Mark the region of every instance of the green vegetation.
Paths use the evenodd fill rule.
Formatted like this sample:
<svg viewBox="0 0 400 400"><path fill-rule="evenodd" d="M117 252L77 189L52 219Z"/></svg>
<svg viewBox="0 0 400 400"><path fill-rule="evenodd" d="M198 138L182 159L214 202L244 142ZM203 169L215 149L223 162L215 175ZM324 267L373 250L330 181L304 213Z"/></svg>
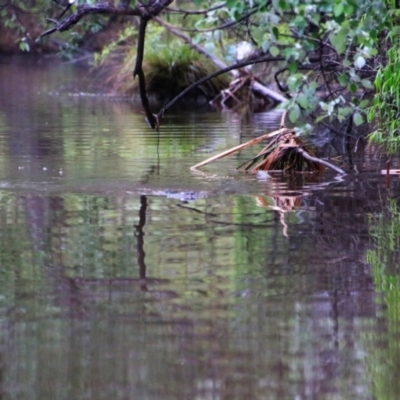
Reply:
<svg viewBox="0 0 400 400"><path fill-rule="evenodd" d="M240 87L251 87L255 73L259 83L274 84L287 98L283 105L289 112L289 120L299 126L304 119L329 126L335 120L347 127L346 135L352 135L352 126L359 126L368 120L377 123L375 132L370 136L374 142L384 146L388 152L395 152L398 146L397 114L399 105L398 84L398 43L396 38L399 30L397 22L399 12L394 1L384 0L313 0L259 0L249 1L229 0L223 3L215 1L164 1L156 2L149 0L146 5L156 8L147 28L143 66L149 90L154 90L162 97L172 97L192 83L212 71L215 66L220 69L241 59L259 63L258 67L241 69ZM78 24L70 23L63 17L51 32L59 30L66 49L69 43L84 44L83 28L90 27L93 32L102 31L114 15L125 14L127 24L121 24L122 33L105 47L101 56L102 64L108 67L114 87L125 92L132 88L132 73L138 41L137 17L142 20L148 18L136 2L111 2L107 11L102 10L99 18L98 1L76 1L66 15L84 10ZM19 30L15 2L11 2L12 6L2 6L1 17L13 29ZM39 1L33 10L42 14L36 25L41 26L44 17L57 17L58 11ZM214 80L210 85L200 87L200 91L209 95L219 91L227 82ZM29 31L21 41L21 49L28 50L30 46ZM231 86L225 96L235 99L235 92ZM18 2L20 10L26 2ZM373 96L376 89L380 96ZM67 30L73 33L68 37ZM147 117L152 113L146 110Z"/></svg>
<svg viewBox="0 0 400 400"><path fill-rule="evenodd" d="M387 325L389 341L385 349L378 348L373 351L368 363L368 368L372 379L375 399L389 399L396 398L400 387L396 378L400 364L400 348L398 337L400 330L400 272L399 268L400 262L400 207L392 200L388 205L386 212L378 216L370 217L370 233L374 241L374 248L367 253L367 261L371 263L375 287L382 294L386 307L385 315L387 319Z"/></svg>
<svg viewBox="0 0 400 400"><path fill-rule="evenodd" d="M217 71L216 66L181 41L169 37L163 38L164 30L161 26L150 25L147 31L145 46L145 58L143 67L146 77L148 92L155 95L162 100L169 99L177 95L189 86L205 76ZM127 27L122 31L117 39L106 46L101 53L96 54L94 64L102 69L113 89L119 93L130 94L137 88L138 84L137 80L132 80L132 66L135 62L136 56L136 48L125 43L135 43L137 39L137 30L131 27ZM210 100L216 96L219 92L228 86L229 80L226 76L222 75L200 85L194 95L201 95Z"/></svg>
<svg viewBox="0 0 400 400"><path fill-rule="evenodd" d="M400 144L400 127L399 123L400 107L400 94L399 90L400 78L400 56L399 49L395 48L388 49L388 63L378 71L375 83L377 94L374 98L373 104L369 111L369 118L373 123L376 117L378 128L370 134L370 140L374 143L384 146L385 150L389 153L395 153Z"/></svg>
<svg viewBox="0 0 400 400"><path fill-rule="evenodd" d="M400 76L400 47L398 39L399 28L396 24L399 18L399 12L396 8L395 2L389 0L387 3L389 8L388 12L389 28L386 35L381 42L381 64L376 75L375 83L376 95L368 114L369 120L377 124L376 130L370 134L370 140L374 143L383 146L388 153L395 153L398 149L400 145L400 125L399 121L400 111L400 94L399 90Z"/></svg>

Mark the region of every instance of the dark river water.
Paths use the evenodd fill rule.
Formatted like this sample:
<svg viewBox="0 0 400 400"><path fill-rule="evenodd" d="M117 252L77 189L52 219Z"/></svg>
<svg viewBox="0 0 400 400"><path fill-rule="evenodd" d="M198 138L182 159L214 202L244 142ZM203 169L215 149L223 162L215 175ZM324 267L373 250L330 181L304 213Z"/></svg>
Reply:
<svg viewBox="0 0 400 400"><path fill-rule="evenodd" d="M189 167L219 152L271 130L279 124L279 112L250 115L199 110L166 113L159 136L146 125L141 108L106 96L93 95L87 70L73 65L26 58L0 60L0 399L57 399L230 400L273 399L398 399L400 391L400 278L399 261L400 213L395 199L400 195L398 177L393 177L389 187L380 171L384 159L367 152L357 159L353 171L342 178L327 170L321 177L237 173L236 167L255 152L254 148L204 167L199 173L191 172ZM341 158L332 161L347 169Z"/></svg>

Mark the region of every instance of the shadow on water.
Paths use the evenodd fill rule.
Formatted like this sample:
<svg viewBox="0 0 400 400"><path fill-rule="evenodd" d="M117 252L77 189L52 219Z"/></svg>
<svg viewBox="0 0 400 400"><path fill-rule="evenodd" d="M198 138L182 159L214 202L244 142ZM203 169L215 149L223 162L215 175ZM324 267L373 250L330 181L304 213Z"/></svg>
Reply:
<svg viewBox="0 0 400 400"><path fill-rule="evenodd" d="M76 399L376 399L397 391L394 378L399 355L394 342L399 320L392 316L396 308L389 284L399 277L397 269L380 270L385 259L377 256L371 262L371 252L385 245L370 239L389 198L399 198L399 182L394 178L389 192L379 174L378 160L373 156L354 161L356 173L340 178L327 172L319 178L262 173L255 175L237 173L235 167L250 154L242 154L207 167L202 174L191 174L189 166L249 138L273 129L274 114L250 116L204 111L169 114L159 136L148 129L139 108L102 97L78 95L85 90L76 83L86 79L86 71L73 66L53 63L38 64L0 60L0 94L0 128L0 391L5 398Z"/></svg>

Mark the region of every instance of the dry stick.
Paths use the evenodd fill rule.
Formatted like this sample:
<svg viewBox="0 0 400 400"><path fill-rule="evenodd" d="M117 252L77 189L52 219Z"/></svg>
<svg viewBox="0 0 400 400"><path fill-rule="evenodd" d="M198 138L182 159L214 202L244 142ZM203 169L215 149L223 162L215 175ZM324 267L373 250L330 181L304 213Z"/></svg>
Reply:
<svg viewBox="0 0 400 400"><path fill-rule="evenodd" d="M286 130L286 128L282 128L278 130L261 136L227 150L202 162L195 165L190 168L193 171L197 170L198 168L217 160L234 153L243 149L247 147L255 144L265 139L278 135L282 133Z"/></svg>
<svg viewBox="0 0 400 400"><path fill-rule="evenodd" d="M303 149L299 147L294 147L298 153L299 152L305 158L310 161L318 163L326 166L334 170L340 174L345 175L347 174L343 171L343 170L324 160L319 159L310 155Z"/></svg>
<svg viewBox="0 0 400 400"><path fill-rule="evenodd" d="M282 128L285 127L285 121L287 113L287 109L286 111L285 109L281 117L280 127Z"/></svg>

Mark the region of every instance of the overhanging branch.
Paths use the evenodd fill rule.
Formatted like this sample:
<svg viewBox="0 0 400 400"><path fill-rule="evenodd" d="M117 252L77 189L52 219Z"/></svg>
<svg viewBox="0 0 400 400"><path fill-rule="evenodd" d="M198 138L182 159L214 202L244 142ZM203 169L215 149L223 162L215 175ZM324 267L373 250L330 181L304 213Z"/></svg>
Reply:
<svg viewBox="0 0 400 400"><path fill-rule="evenodd" d="M194 83L188 87L175 97L161 109L157 115L157 120L160 121L164 114L166 110L173 106L175 103L185 96L188 92L197 87L205 82L218 76L225 73L250 65L267 62L271 62L284 61L284 57L275 57L266 56L255 59L253 59L237 63L227 67L223 68L218 71L208 75ZM276 96L281 96L278 101L283 101L287 100L285 97L275 93Z"/></svg>
<svg viewBox="0 0 400 400"><path fill-rule="evenodd" d="M93 5L84 4L78 5L73 13L66 17L60 20L48 19L48 21L53 23L54 27L42 33L39 37L40 38L50 34L56 31L62 32L68 30L82 19L85 15L96 14L121 15L130 15L151 18L157 15L167 7L174 0L151 0L147 3L138 2L136 7L132 8L124 6L115 6L109 3L101 3Z"/></svg>
<svg viewBox="0 0 400 400"><path fill-rule="evenodd" d="M61 32L68 30L82 19L85 15L96 14L121 15L131 15L140 17L140 23L137 48L137 56L135 66L133 73L133 78L138 75L141 101L146 114L147 120L152 128L158 128L158 124L157 117L151 112L148 100L144 73L142 68L144 53L145 34L148 21L157 15L167 7L174 0L150 0L145 3L139 1L134 9L124 6L114 6L108 3L101 3L94 5L83 4L78 6L72 14L60 20L46 19L54 24L54 27L42 33L39 38L49 35L57 31ZM60 16L61 18L71 7L64 9L64 11Z"/></svg>

